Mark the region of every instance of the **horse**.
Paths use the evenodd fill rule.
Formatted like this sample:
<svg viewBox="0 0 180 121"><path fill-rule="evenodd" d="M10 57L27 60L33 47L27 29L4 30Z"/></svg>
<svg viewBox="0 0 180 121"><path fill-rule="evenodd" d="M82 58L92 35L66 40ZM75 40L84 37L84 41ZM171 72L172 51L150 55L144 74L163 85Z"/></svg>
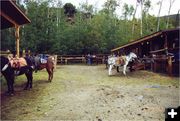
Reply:
<svg viewBox="0 0 180 121"><path fill-rule="evenodd" d="M1 68L1 72L3 76L4 76L7 82L8 91L6 92L10 95L13 95L14 93L14 89L13 85L14 85L15 76L19 76L20 75L25 74L27 78L27 82L25 87L24 90L27 90L28 88L32 88L33 74L33 65L30 59L26 58L23 58L26 63L26 65L21 67L19 66L18 68L14 68L11 64L11 61L7 58L3 56L0 56Z"/></svg>
<svg viewBox="0 0 180 121"><path fill-rule="evenodd" d="M126 70L127 66L129 63L130 62L137 58L137 55L135 53L131 52L130 53L130 54L126 56L114 57L116 56L109 56L108 59L109 70L108 71L109 75L113 74L112 73L111 71L113 66L119 67L119 66L123 65L123 74L126 75Z"/></svg>
<svg viewBox="0 0 180 121"><path fill-rule="evenodd" d="M36 71L41 70L45 68L46 68L46 70L48 73L48 81L50 81L51 82L53 78L54 66L54 57L52 56L46 57L48 58L42 61L41 59L43 59L37 55L37 56L34 57L34 62L33 60L35 67L35 71L38 72Z"/></svg>

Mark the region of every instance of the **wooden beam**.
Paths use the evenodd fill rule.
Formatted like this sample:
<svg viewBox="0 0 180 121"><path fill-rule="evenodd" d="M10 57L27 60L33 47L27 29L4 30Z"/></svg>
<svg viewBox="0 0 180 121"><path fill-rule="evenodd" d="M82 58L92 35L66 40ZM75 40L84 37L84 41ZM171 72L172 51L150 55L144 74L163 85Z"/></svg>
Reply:
<svg viewBox="0 0 180 121"><path fill-rule="evenodd" d="M19 33L20 25L18 24L11 18L2 11L0 11L0 15L2 16L7 20L14 25L15 29L16 45L16 54L19 58L19 39L20 41Z"/></svg>
<svg viewBox="0 0 180 121"><path fill-rule="evenodd" d="M0 15L2 16L15 26L19 26L14 20L7 15L2 11L0 11Z"/></svg>
<svg viewBox="0 0 180 121"><path fill-rule="evenodd" d="M19 7L17 7L17 5L13 2L11 0L8 2L12 2L11 3L21 14L21 15L25 16L23 17L27 19L25 20L29 20L27 21L31 22L29 18L23 13Z"/></svg>
<svg viewBox="0 0 180 121"><path fill-rule="evenodd" d="M160 31L158 32L157 32L153 34L149 35L139 39L126 44L111 50L111 52L113 52L119 50L119 49L127 47L141 42L147 41L152 38L155 37L156 37L161 34L163 33Z"/></svg>
<svg viewBox="0 0 180 121"><path fill-rule="evenodd" d="M167 50L167 48L165 48L157 50L148 52L152 54L153 53L155 53L162 52Z"/></svg>
<svg viewBox="0 0 180 121"><path fill-rule="evenodd" d="M168 48L168 41L167 36L168 35L164 34L165 38L164 36L164 48Z"/></svg>
<svg viewBox="0 0 180 121"><path fill-rule="evenodd" d="M156 72L157 70L157 63L158 62L154 61L153 66L153 71Z"/></svg>
<svg viewBox="0 0 180 121"><path fill-rule="evenodd" d="M20 41L19 32L20 26L15 25L17 26L15 26L15 30L16 44L16 54L19 58L19 39Z"/></svg>
<svg viewBox="0 0 180 121"><path fill-rule="evenodd" d="M168 58L168 72L169 76L172 76L172 57L170 55Z"/></svg>

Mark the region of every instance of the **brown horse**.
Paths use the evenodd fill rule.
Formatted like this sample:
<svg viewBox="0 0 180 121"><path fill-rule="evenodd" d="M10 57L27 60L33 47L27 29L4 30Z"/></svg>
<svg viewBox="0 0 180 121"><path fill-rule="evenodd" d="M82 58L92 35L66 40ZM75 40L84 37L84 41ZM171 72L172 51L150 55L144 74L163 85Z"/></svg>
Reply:
<svg viewBox="0 0 180 121"><path fill-rule="evenodd" d="M48 73L48 80L51 82L53 78L54 66L54 58L55 57L51 56L48 57L46 62L44 63L41 62L41 58L39 56L35 56L34 61L35 69L37 73L37 70L41 70L45 68L46 68L46 69Z"/></svg>

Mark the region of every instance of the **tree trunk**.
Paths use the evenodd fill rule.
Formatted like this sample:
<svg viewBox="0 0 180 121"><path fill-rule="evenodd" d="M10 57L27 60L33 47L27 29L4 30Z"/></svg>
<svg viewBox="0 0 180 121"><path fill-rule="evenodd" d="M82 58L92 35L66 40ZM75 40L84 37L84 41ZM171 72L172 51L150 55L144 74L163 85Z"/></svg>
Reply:
<svg viewBox="0 0 180 121"><path fill-rule="evenodd" d="M141 0L141 21L140 34L142 38L142 33L143 35L142 31L143 25L142 26L143 20L142 21L143 17L143 1Z"/></svg>
<svg viewBox="0 0 180 121"><path fill-rule="evenodd" d="M157 18L157 31L159 31L160 19L160 15L162 4L163 0L160 1L162 2L158 1L160 2L160 6Z"/></svg>
<svg viewBox="0 0 180 121"><path fill-rule="evenodd" d="M138 5L138 2L136 2L136 7L134 12L132 22L133 20L132 31L132 40L134 36L135 23L135 17Z"/></svg>
<svg viewBox="0 0 180 121"><path fill-rule="evenodd" d="M170 0L170 4L168 12L168 17L167 15L168 19L167 17L166 29L168 29L169 23L169 17L172 6L175 0Z"/></svg>

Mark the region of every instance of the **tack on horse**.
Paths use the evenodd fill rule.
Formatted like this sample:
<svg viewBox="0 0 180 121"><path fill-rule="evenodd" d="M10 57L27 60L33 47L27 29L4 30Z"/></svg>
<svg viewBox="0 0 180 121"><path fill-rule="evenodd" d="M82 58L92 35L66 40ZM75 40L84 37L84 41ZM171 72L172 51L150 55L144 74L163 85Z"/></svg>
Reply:
<svg viewBox="0 0 180 121"><path fill-rule="evenodd" d="M2 74L5 78L7 82L8 89L8 93L11 94L15 93L14 92L14 87L13 87L15 76L19 76L20 75L25 74L27 78L27 82L25 88L23 89L32 88L33 74L33 69L32 65L33 65L30 59L26 58L20 58L22 62L23 59L23 64L16 58L15 60L11 60L3 56L0 56L1 68L1 72Z"/></svg>
<svg viewBox="0 0 180 121"><path fill-rule="evenodd" d="M54 62L55 60L53 56L49 56L43 55L43 58L42 55L36 55L34 58L34 63L36 72L37 70L41 70L45 68L46 68L46 69L48 73L48 80L51 82L53 78L54 66Z"/></svg>
<svg viewBox="0 0 180 121"><path fill-rule="evenodd" d="M131 52L130 54L126 56L114 57L115 56L108 57L109 72L109 76L110 75L112 74L111 70L112 72L112 67L114 66L118 67L122 65L123 65L123 74L126 75L126 70L127 66L129 63L130 62L134 59L138 57L137 56L136 54Z"/></svg>

